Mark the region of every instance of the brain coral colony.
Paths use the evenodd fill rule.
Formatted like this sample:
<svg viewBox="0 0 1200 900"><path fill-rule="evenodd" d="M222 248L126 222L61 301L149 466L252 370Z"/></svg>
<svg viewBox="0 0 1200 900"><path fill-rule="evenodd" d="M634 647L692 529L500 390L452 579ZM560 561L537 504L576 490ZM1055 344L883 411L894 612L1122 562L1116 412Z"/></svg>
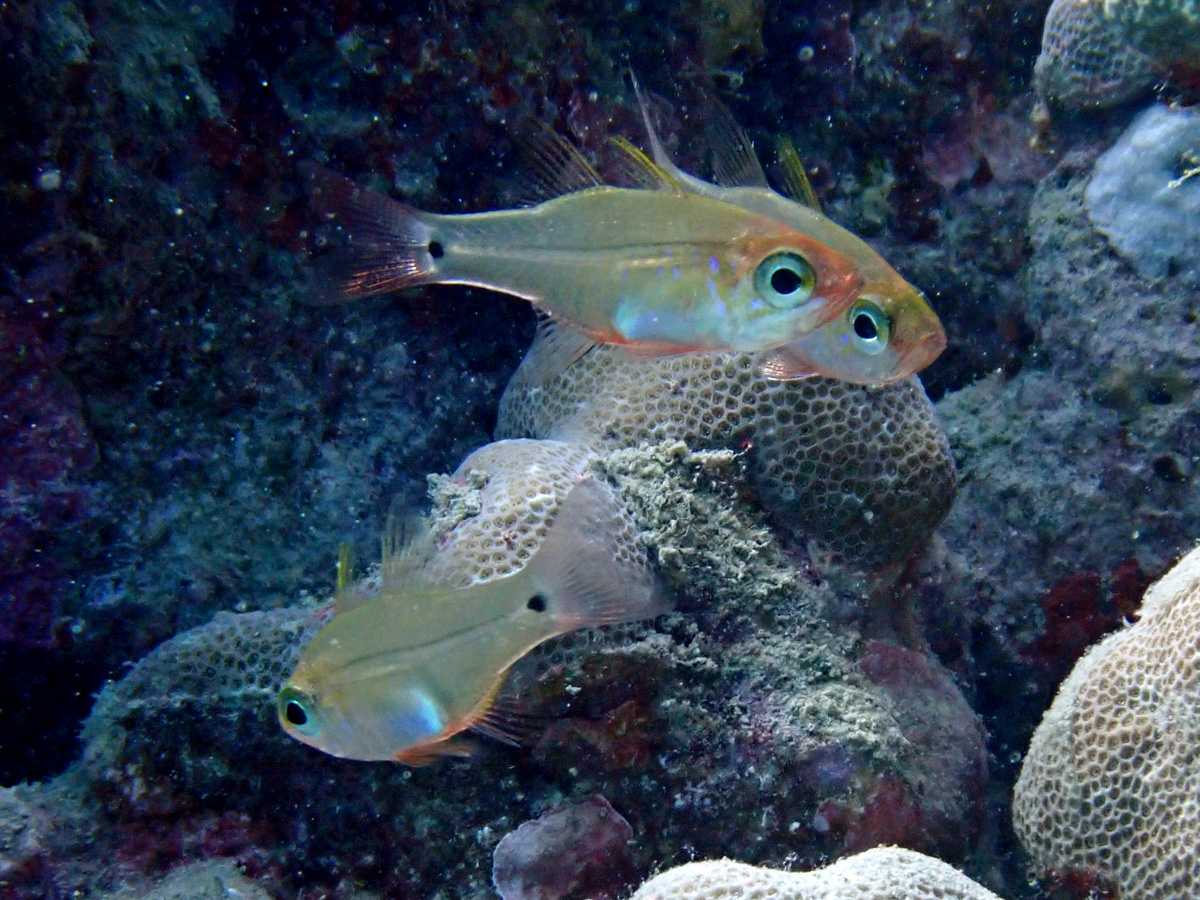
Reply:
<svg viewBox="0 0 1200 900"><path fill-rule="evenodd" d="M1059 878L1092 877L1098 885L1113 885L1126 898L1194 898L1200 885L1194 854L1200 843L1200 716L1200 549L1193 550L1145 594L1139 620L1091 648L1070 674L1036 732L1016 787L1014 817L1017 832L1039 871Z"/></svg>

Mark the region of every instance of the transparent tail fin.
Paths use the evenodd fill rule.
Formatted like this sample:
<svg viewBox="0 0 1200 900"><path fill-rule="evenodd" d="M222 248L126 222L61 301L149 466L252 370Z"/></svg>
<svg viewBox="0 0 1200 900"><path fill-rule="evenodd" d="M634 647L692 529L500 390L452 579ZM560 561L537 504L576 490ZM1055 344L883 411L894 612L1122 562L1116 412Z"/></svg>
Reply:
<svg viewBox="0 0 1200 900"><path fill-rule="evenodd" d="M345 243L344 251L327 274L339 299L353 299L439 281L437 263L444 250L435 235L434 216L359 186L352 181L314 164L307 164L302 167L310 182L310 203L322 217L340 230Z"/></svg>

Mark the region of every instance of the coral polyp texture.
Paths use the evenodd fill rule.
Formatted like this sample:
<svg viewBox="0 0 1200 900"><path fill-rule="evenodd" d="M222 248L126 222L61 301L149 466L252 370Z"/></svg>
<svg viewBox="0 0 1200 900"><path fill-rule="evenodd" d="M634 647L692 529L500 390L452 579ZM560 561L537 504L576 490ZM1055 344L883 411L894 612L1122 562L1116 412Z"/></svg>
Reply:
<svg viewBox="0 0 1200 900"><path fill-rule="evenodd" d="M1197 60L1200 56L1200 4L1193 0L1103 0L1104 13L1115 25L1129 44L1147 55L1165 69L1176 66L1184 66L1195 70Z"/></svg>
<svg viewBox="0 0 1200 900"><path fill-rule="evenodd" d="M1200 888L1200 696L1200 550L1194 549L1146 593L1139 621L1101 641L1081 659L1063 685L1034 736L1015 789L1013 813L1016 832L1039 870L1065 875L1088 873L1114 885L1124 900L1191 900Z"/></svg>
<svg viewBox="0 0 1200 900"><path fill-rule="evenodd" d="M691 863L661 873L642 885L631 900L1000 900L996 895L945 863L920 853L893 847L870 850L845 858L822 869L810 872L790 872L756 867L728 860L720 860Z"/></svg>
<svg viewBox="0 0 1200 900"><path fill-rule="evenodd" d="M507 440L485 445L469 455L451 476L434 476L431 481L439 512L431 524L434 530L443 536L438 551L424 561L424 573L433 583L460 586L504 576L521 569L541 544L563 497L580 478L594 453L584 446L555 441ZM612 530L614 555L626 564L646 556L632 519L626 512Z"/></svg>
<svg viewBox="0 0 1200 900"><path fill-rule="evenodd" d="M1158 85L1172 82L1186 89L1195 89L1195 74L1200 68L1200 4L1192 0L1053 0L1045 20L1040 53L1034 65L1034 86L1043 101L1065 109L1109 108L1138 99Z"/></svg>
<svg viewBox="0 0 1200 900"><path fill-rule="evenodd" d="M1129 43L1120 26L1107 15L1104 0L1053 0L1045 20L1041 48L1034 67L1034 86L1042 100L1059 107L1080 109L1109 107L1132 100L1147 93L1158 76L1150 58Z"/></svg>
<svg viewBox="0 0 1200 900"><path fill-rule="evenodd" d="M745 449L748 479L778 525L810 537L856 566L877 567L902 561L929 535L948 510L955 491L955 470L947 442L918 380L868 388L820 378L776 382L761 375L752 355L689 355L648 360L633 358L617 349L598 346L560 375L542 382L532 374L546 345L537 341L502 398L497 430L499 437L557 438L612 448L679 439L695 450Z"/></svg>
<svg viewBox="0 0 1200 900"><path fill-rule="evenodd" d="M131 810L146 799L147 787L161 778L168 780L175 765L192 767L192 788L203 791L205 785L225 777L224 760L263 752L263 745L284 744L273 715L275 694L296 664L301 650L328 617L328 609L298 607L243 613L219 613L211 622L183 633L158 646L123 677L102 689L82 730L86 748L83 761L90 777L117 806ZM146 760L141 779L130 779L127 764L134 759ZM162 741L163 733L173 733L178 740Z"/></svg>

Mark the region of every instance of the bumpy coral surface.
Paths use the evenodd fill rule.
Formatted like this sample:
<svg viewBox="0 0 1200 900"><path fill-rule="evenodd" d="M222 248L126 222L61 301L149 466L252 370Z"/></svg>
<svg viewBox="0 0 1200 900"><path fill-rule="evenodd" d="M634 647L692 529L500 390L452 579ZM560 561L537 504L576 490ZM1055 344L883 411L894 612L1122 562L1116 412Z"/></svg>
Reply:
<svg viewBox="0 0 1200 900"><path fill-rule="evenodd" d="M269 746L279 741L273 714L275 694L295 666L302 648L328 616L328 610L299 607L238 614L220 613L209 623L164 642L132 668L125 677L104 687L84 725L85 763L89 776L114 806L132 812L145 809L158 778L169 778L174 767L195 767L196 785L216 783L226 776L227 761L236 754L261 752L263 741ZM129 780L125 763L137 757L155 761L152 767L143 770L143 779ZM171 734L176 740L162 741L162 734Z"/></svg>
<svg viewBox="0 0 1200 900"><path fill-rule="evenodd" d="M98 900L271 900L271 895L260 885L245 876L234 862L229 860L214 860L194 863L178 868L154 884L148 885L129 885L117 890L103 894Z"/></svg>
<svg viewBox="0 0 1200 900"><path fill-rule="evenodd" d="M1120 28L1126 40L1135 47L1148 54L1165 68L1177 64L1186 64L1194 68L1200 51L1200 4L1193 0L1103 0L1104 13Z"/></svg>
<svg viewBox="0 0 1200 900"><path fill-rule="evenodd" d="M539 546L553 520L559 503L583 472L594 453L584 446L554 441L511 440L491 443L471 453L450 477L436 476L431 479L441 510L431 526L443 537L441 550L425 562L425 573L432 583L463 586L504 576L521 569ZM638 537L629 519L620 533L626 538L621 557L629 562L635 555Z"/></svg>
<svg viewBox="0 0 1200 900"><path fill-rule="evenodd" d="M1054 0L1047 14L1043 30L1041 50L1034 67L1034 86L1043 101L1069 108L1102 108L1128 101L1148 92L1156 77L1150 58L1130 45L1122 30L1105 12L1105 4L1099 0Z"/></svg>
<svg viewBox="0 0 1200 900"><path fill-rule="evenodd" d="M996 895L939 860L914 852L897 848L879 848L848 857L820 870L802 873L759 868L727 860L692 863L664 872L644 884L631 900L998 900Z"/></svg>
<svg viewBox="0 0 1200 900"><path fill-rule="evenodd" d="M1189 900L1200 888L1200 763L1196 750L1200 743L1200 550L1196 549L1147 592L1139 621L1099 643L1076 665L1035 734L1015 789L1014 826L1037 868L1063 874L1089 871L1116 885L1125 900Z"/></svg>
<svg viewBox="0 0 1200 900"><path fill-rule="evenodd" d="M1151 89L1168 83L1184 91L1195 90L1200 51L1200 5L1193 0L1054 0L1045 20L1040 53L1035 64L1034 85L1041 99L1064 109L1110 108L1149 95Z"/></svg>
<svg viewBox="0 0 1200 900"><path fill-rule="evenodd" d="M857 565L879 566L904 560L931 532L947 511L956 485L948 444L917 379L872 389L820 378L791 381L770 381L756 370L754 357L747 355L680 356L649 360L635 359L617 349L597 347L559 376L535 384L530 372L546 345L536 342L502 398L497 432L500 437L562 438L616 448L676 438L694 449L745 449L749 479L779 524L812 537Z"/></svg>

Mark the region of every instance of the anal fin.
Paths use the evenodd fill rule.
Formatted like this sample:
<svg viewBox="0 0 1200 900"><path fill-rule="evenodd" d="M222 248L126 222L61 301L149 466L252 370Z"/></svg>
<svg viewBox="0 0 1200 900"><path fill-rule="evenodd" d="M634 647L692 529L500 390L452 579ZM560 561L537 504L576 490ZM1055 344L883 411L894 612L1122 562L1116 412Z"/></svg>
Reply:
<svg viewBox="0 0 1200 900"><path fill-rule="evenodd" d="M412 767L424 767L449 756L463 758L472 756L479 749L474 742L455 737L407 748L395 754L395 761Z"/></svg>
<svg viewBox="0 0 1200 900"><path fill-rule="evenodd" d="M509 698L495 698L480 717L471 725L469 730L483 735L511 746L529 746L536 742L548 725L548 719L527 712L519 708L514 700Z"/></svg>
<svg viewBox="0 0 1200 900"><path fill-rule="evenodd" d="M533 385L543 385L562 373L592 349L597 344L591 337L568 324L542 313L539 318L536 334L522 366L526 371L528 379Z"/></svg>

